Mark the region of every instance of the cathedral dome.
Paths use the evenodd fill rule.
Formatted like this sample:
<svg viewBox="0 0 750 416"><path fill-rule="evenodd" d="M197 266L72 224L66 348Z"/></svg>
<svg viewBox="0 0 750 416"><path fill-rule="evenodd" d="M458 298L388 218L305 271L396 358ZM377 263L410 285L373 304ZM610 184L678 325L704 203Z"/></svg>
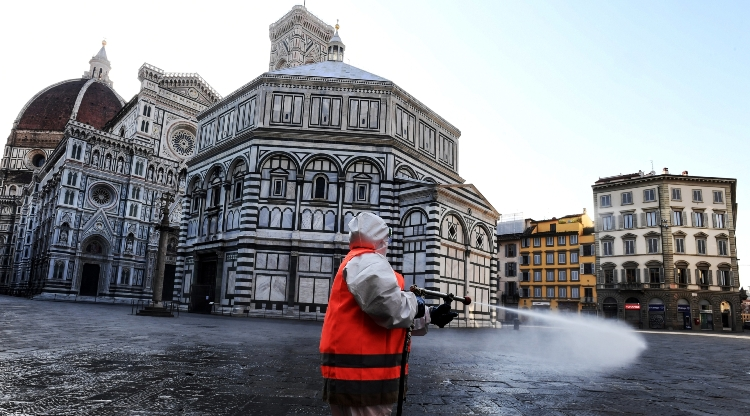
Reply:
<svg viewBox="0 0 750 416"><path fill-rule="evenodd" d="M88 124L99 129L103 128L106 122L113 118L123 106L123 101L110 86L98 80L82 78L60 82L44 89L34 96L21 111L16 120L14 128L18 130L57 131L62 131L69 120L74 120Z"/></svg>

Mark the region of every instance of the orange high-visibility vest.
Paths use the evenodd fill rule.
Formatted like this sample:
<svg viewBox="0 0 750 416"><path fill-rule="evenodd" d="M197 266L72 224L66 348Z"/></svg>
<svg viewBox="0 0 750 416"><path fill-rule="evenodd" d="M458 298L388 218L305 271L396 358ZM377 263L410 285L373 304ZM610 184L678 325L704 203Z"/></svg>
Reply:
<svg viewBox="0 0 750 416"><path fill-rule="evenodd" d="M366 253L375 253L372 249L357 248L350 251L341 264L335 277L323 326L320 345L321 361L321 371L324 379L323 400L329 403L344 406L366 406L397 403L398 395L401 361L406 333L404 328L387 329L377 324L362 310L349 290L344 275L344 268L353 257ZM403 291L404 285L403 276L396 272L394 277Z"/></svg>

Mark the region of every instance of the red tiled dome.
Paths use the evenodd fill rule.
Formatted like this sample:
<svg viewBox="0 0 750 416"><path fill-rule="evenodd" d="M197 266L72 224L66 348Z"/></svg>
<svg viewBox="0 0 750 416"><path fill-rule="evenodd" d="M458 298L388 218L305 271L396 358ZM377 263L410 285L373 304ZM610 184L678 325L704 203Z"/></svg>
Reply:
<svg viewBox="0 0 750 416"><path fill-rule="evenodd" d="M27 130L62 131L73 113L78 98L82 90L91 79L77 79L60 83L44 90L35 97L27 106L19 117L16 129ZM78 109L76 120L93 126L100 129L122 108L122 104L116 93L108 86L100 82L92 82L85 90Z"/></svg>

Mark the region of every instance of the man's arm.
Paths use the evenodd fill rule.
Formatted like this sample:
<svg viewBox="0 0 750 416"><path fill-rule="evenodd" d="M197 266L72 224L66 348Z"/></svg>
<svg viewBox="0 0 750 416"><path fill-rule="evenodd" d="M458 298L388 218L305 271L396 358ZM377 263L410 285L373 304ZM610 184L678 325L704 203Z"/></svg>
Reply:
<svg viewBox="0 0 750 416"><path fill-rule="evenodd" d="M369 315L377 324L386 328L408 328L412 323L417 312L417 305L416 296L410 292L405 292L398 286L394 272L387 260L381 255L374 253L366 253L351 259L345 268L344 274L348 288L363 311Z"/></svg>

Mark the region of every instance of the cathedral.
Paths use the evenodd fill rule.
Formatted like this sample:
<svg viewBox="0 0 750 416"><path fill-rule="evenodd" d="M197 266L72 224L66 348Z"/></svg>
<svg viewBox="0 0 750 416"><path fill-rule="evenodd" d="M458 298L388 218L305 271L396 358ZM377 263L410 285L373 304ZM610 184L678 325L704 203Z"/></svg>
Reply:
<svg viewBox="0 0 750 416"><path fill-rule="evenodd" d="M460 130L392 81L343 62L346 47L337 30L297 5L268 29L271 43L269 70L222 99L198 74L172 74L145 63L138 72L142 90L127 103L113 89L104 45L82 78L51 85L32 98L15 120L2 161L0 291L28 290L46 296L94 296L117 300L150 298L163 194L176 195L169 217L180 233L169 237L163 296L195 311L294 316L307 313L325 313L330 288L337 269L348 250L348 222L361 211L381 215L394 231L388 259L406 278L406 284L472 297L476 302L496 305L499 292L494 237L498 213L474 185L466 184L458 171ZM495 312L479 303L459 308L461 315L452 326L494 326Z"/></svg>
<svg viewBox="0 0 750 416"><path fill-rule="evenodd" d="M196 116L221 98L198 74L172 74L146 63L139 70L140 92L127 102L114 90L109 75L111 67L104 43L81 78L63 81L45 88L29 100L14 122L1 163L0 230L1 253L0 290L11 293L61 297L107 297L121 299L149 299L155 265L162 194L184 194L187 160L195 151L197 124ZM167 286L175 281L177 238L176 234L170 238L165 277ZM171 209L170 219L178 228L181 215L179 201Z"/></svg>

